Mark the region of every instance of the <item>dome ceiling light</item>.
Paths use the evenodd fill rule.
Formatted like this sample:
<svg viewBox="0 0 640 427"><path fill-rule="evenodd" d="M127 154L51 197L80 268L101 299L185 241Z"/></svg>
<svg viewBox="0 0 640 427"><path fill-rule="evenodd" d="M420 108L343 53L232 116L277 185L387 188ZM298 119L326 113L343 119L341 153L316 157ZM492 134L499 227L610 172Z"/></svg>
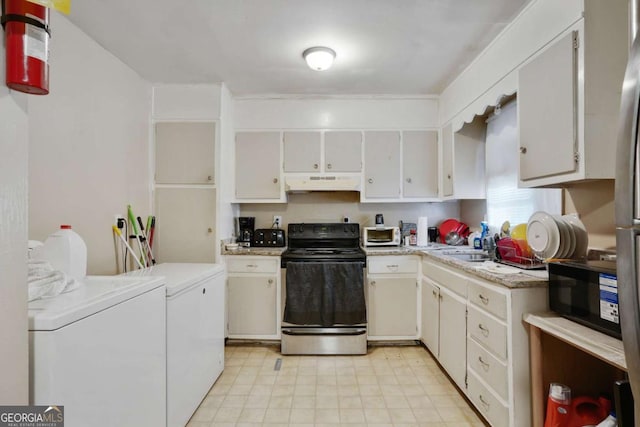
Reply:
<svg viewBox="0 0 640 427"><path fill-rule="evenodd" d="M323 71L328 69L331 67L336 56L336 52L328 47L322 47L318 46L316 47L312 47L305 50L302 55L305 60L310 68L317 71Z"/></svg>

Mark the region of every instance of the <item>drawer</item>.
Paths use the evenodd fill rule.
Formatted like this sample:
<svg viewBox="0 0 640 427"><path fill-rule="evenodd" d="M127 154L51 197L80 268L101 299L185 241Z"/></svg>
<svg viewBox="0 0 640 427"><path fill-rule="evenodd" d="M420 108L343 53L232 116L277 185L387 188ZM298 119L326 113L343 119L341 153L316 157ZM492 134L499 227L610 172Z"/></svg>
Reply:
<svg viewBox="0 0 640 427"><path fill-rule="evenodd" d="M372 256L367 258L368 268L368 274L387 274L406 273L417 274L418 270L418 257L412 256Z"/></svg>
<svg viewBox="0 0 640 427"><path fill-rule="evenodd" d="M274 258L239 256L234 257L227 257L226 259L227 269L228 273L276 273L279 269L279 260Z"/></svg>
<svg viewBox="0 0 640 427"><path fill-rule="evenodd" d="M489 422L492 427L507 427L509 424L509 414L508 407L503 404L478 378L472 371L469 371L468 380L467 394L470 400L479 411Z"/></svg>
<svg viewBox="0 0 640 427"><path fill-rule="evenodd" d="M464 276L456 273L445 267L433 262L423 261L422 264L422 274L438 284L444 286L452 291L465 298L467 297L467 287L468 279Z"/></svg>
<svg viewBox="0 0 640 427"><path fill-rule="evenodd" d="M467 326L469 334L487 349L503 360L507 360L507 330L506 325L491 317L487 314L470 305L468 308L468 319Z"/></svg>
<svg viewBox="0 0 640 427"><path fill-rule="evenodd" d="M486 350L473 339L469 338L467 341L467 365L481 378L504 400L508 400L508 372L507 365Z"/></svg>
<svg viewBox="0 0 640 427"><path fill-rule="evenodd" d="M506 295L481 284L473 280L469 280L468 289L468 299L474 304L502 319L506 320L507 316L507 297Z"/></svg>

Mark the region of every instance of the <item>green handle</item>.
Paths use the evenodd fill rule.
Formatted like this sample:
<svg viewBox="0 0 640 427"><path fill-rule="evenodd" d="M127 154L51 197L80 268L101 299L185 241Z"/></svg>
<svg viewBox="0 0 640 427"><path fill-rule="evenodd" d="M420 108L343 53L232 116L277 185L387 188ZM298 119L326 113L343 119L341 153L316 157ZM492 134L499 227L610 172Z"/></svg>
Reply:
<svg viewBox="0 0 640 427"><path fill-rule="evenodd" d="M131 222L134 232L135 235L138 235L138 229L135 217L134 217L131 205L127 205L129 221Z"/></svg>

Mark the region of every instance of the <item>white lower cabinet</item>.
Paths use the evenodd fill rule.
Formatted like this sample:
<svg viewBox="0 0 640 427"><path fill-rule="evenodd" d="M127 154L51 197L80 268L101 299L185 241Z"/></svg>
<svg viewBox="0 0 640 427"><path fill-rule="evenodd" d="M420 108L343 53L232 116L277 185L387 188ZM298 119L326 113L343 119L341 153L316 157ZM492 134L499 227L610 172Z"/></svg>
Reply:
<svg viewBox="0 0 640 427"><path fill-rule="evenodd" d="M509 288L489 282L438 262L425 259L422 263L422 340L446 371L484 417L493 427L518 427L531 425L530 369L528 335L522 320L523 313L543 311L547 309L546 287ZM437 330L427 319L438 324ZM432 302L438 294L438 304ZM434 336L436 329L439 336Z"/></svg>
<svg viewBox="0 0 640 427"><path fill-rule="evenodd" d="M279 257L228 256L226 260L228 273L227 294L227 329L229 338L244 339L280 339L280 266Z"/></svg>
<svg viewBox="0 0 640 427"><path fill-rule="evenodd" d="M466 321L465 317L466 309L466 300L443 286L440 288L439 351L438 359L450 376L459 387L465 388L466 360Z"/></svg>
<svg viewBox="0 0 640 427"><path fill-rule="evenodd" d="M417 280L418 266L418 256L374 256L367 259L368 266L367 283L365 294L367 302L368 340L401 340L418 338L418 314L419 288Z"/></svg>

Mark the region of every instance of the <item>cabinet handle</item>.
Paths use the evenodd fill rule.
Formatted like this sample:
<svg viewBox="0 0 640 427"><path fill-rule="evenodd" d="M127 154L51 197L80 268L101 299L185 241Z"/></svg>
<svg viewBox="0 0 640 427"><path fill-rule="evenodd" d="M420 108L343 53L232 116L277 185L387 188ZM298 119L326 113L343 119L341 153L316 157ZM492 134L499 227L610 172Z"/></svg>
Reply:
<svg viewBox="0 0 640 427"><path fill-rule="evenodd" d="M488 372L490 367L490 364L484 361L481 356L478 356L478 360L482 366L485 371Z"/></svg>
<svg viewBox="0 0 640 427"><path fill-rule="evenodd" d="M521 154L526 154L527 152L527 148L525 147L520 147L519 150Z"/></svg>
<svg viewBox="0 0 640 427"><path fill-rule="evenodd" d="M485 407L485 411L489 411L490 407L490 403L486 401L484 397L481 395L479 395L479 399L481 402Z"/></svg>
<svg viewBox="0 0 640 427"><path fill-rule="evenodd" d="M436 297L438 296L436 291L434 290L432 290L432 294L435 298Z"/></svg>
<svg viewBox="0 0 640 427"><path fill-rule="evenodd" d="M207 178L207 181L212 181L212 179L213 179L211 175L210 174Z"/></svg>
<svg viewBox="0 0 640 427"><path fill-rule="evenodd" d="M313 165L314 170L315 169L318 169L318 164L317 163Z"/></svg>
<svg viewBox="0 0 640 427"><path fill-rule="evenodd" d="M273 178L273 183L276 184L278 183L278 178Z"/></svg>
<svg viewBox="0 0 640 427"><path fill-rule="evenodd" d="M268 287L272 287L271 286L273 283L273 279L269 279L267 283L268 283Z"/></svg>
<svg viewBox="0 0 640 427"><path fill-rule="evenodd" d="M253 264L247 264L246 267L249 268L257 268L257 265Z"/></svg>
<svg viewBox="0 0 640 427"><path fill-rule="evenodd" d="M481 330L482 334L486 337L488 337L490 332L488 328L487 328L483 325L482 324L478 324L478 328Z"/></svg>
<svg viewBox="0 0 640 427"><path fill-rule="evenodd" d="M407 183L411 183L412 181L412 179L411 178L407 178L406 181Z"/></svg>
<svg viewBox="0 0 640 427"><path fill-rule="evenodd" d="M372 184L373 183L373 179L371 178L369 178L368 181L368 183Z"/></svg>
<svg viewBox="0 0 640 427"><path fill-rule="evenodd" d="M391 270L397 271L395 270L397 270L399 266L397 265L387 265L386 267Z"/></svg>
<svg viewBox="0 0 640 427"><path fill-rule="evenodd" d="M373 286L377 285L376 284L376 281L370 281L370 285Z"/></svg>
<svg viewBox="0 0 640 427"><path fill-rule="evenodd" d="M451 179L451 174L448 174L447 177L447 179Z"/></svg>
<svg viewBox="0 0 640 427"><path fill-rule="evenodd" d="M327 169L332 169L332 166L329 162L327 165Z"/></svg>
<svg viewBox="0 0 640 427"><path fill-rule="evenodd" d="M489 298L486 297L481 294L478 295L478 296L480 300L481 300L483 304L488 305L489 301Z"/></svg>
<svg viewBox="0 0 640 427"><path fill-rule="evenodd" d="M440 294L438 297L441 302L443 300L443 296Z"/></svg>
<svg viewBox="0 0 640 427"><path fill-rule="evenodd" d="M206 288L203 288L202 291L203 294L207 293L206 292Z"/></svg>
<svg viewBox="0 0 640 427"><path fill-rule="evenodd" d="M213 231L213 230L210 226L207 230L208 233L212 233Z"/></svg>

